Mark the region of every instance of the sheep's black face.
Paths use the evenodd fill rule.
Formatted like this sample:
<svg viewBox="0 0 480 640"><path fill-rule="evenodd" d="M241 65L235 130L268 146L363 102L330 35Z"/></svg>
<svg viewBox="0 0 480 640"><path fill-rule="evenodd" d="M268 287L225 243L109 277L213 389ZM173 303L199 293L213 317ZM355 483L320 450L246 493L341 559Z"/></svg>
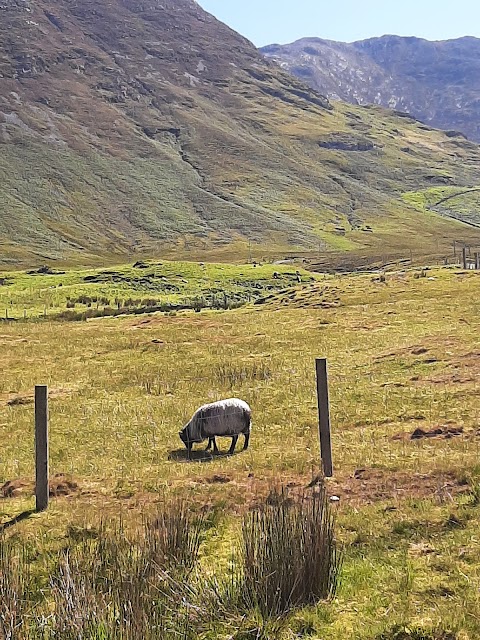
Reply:
<svg viewBox="0 0 480 640"><path fill-rule="evenodd" d="M189 440L186 429L182 429L184 430L179 431L179 436L185 446L185 447L189 448Z"/></svg>

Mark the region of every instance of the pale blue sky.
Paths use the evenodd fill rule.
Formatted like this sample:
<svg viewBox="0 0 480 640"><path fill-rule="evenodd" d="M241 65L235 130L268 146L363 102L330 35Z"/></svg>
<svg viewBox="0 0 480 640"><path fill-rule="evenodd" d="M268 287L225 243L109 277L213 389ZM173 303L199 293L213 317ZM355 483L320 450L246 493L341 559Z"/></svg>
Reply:
<svg viewBox="0 0 480 640"><path fill-rule="evenodd" d="M305 36L315 36L333 40L350 41L388 34L422 37L435 40L454 38L469 35L480 37L480 0L199 0L200 6L251 40L258 46L273 43L288 43Z"/></svg>

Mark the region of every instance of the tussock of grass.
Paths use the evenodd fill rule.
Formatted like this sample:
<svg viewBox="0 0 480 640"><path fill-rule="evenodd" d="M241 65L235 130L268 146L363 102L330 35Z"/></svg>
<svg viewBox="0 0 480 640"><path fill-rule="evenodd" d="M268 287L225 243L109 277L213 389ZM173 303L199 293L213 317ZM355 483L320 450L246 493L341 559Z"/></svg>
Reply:
<svg viewBox="0 0 480 640"><path fill-rule="evenodd" d="M259 609L264 618L280 617L296 608L330 598L336 591L340 566L340 555L336 545L333 520L329 508L324 487L299 502L290 500L286 491L275 491L270 494L268 503L261 509L252 511L243 519L243 539L245 598Z"/></svg>
<svg viewBox="0 0 480 640"><path fill-rule="evenodd" d="M0 628L3 640L79 640L152 640L157 637L190 639L216 637L215 631L228 624L233 632L241 632L245 619L255 620L256 610L261 611L262 630L285 627L285 615L304 604L328 598L335 589L337 565L332 523L329 519L326 495L316 496L311 508L289 506L290 521L284 522L287 507L284 501L269 507L271 520L276 519L280 527L265 529L259 521L245 518L244 531L256 541L262 541L274 552L280 533L288 533L282 551L289 551L286 568L295 570L289 593L276 594L278 584L285 581L286 576L280 562L275 566L262 563L254 569L248 552L229 586L213 577L205 578L200 571L192 572L198 563L200 546L206 523L205 517L195 514L187 503L177 500L159 507L155 518L145 522L143 529L130 534L121 525L109 530L103 524L95 535L89 535L60 550L49 578L49 589L41 589L30 579L23 544L0 542ZM274 600L264 600L264 584ZM313 560L316 571L307 566L307 559ZM298 567L292 563L304 557L303 564ZM323 552L320 560L316 558L319 549Z"/></svg>
<svg viewBox="0 0 480 640"><path fill-rule="evenodd" d="M0 637L4 640L16 640L22 632L22 629L25 625L30 609L28 601L29 568L23 547L4 540L0 533Z"/></svg>
<svg viewBox="0 0 480 640"><path fill-rule="evenodd" d="M375 638L375 640L456 640L457 636L456 634L447 631L437 630L431 630L414 626L404 625L397 625L389 630L382 633Z"/></svg>

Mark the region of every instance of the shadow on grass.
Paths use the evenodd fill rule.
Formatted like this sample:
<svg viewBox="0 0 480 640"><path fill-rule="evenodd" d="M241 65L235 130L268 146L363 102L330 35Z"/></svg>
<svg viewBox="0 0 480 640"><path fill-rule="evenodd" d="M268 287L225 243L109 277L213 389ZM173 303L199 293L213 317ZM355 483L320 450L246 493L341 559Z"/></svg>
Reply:
<svg viewBox="0 0 480 640"><path fill-rule="evenodd" d="M36 509L31 509L20 514L16 516L10 520L0 525L0 535L7 529L15 525L28 518L32 515L36 513Z"/></svg>
<svg viewBox="0 0 480 640"><path fill-rule="evenodd" d="M168 455L168 460L171 461L186 463L191 462L211 462L218 458L231 457L228 452L219 452L214 454L211 452L203 450L193 450L189 452L185 449L172 450Z"/></svg>

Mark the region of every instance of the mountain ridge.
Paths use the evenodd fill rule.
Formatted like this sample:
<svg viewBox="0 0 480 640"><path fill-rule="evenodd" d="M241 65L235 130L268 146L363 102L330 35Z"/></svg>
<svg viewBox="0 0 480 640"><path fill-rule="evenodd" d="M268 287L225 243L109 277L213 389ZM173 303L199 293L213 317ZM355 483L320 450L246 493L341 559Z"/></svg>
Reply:
<svg viewBox="0 0 480 640"><path fill-rule="evenodd" d="M444 130L458 130L476 142L480 141L480 39L469 36L448 40L430 41L422 38L387 35L349 43L307 37L287 45L269 45L261 49L265 55L277 61L281 67L299 77L317 90L325 92L328 97L358 104L376 104L406 112L425 123Z"/></svg>

